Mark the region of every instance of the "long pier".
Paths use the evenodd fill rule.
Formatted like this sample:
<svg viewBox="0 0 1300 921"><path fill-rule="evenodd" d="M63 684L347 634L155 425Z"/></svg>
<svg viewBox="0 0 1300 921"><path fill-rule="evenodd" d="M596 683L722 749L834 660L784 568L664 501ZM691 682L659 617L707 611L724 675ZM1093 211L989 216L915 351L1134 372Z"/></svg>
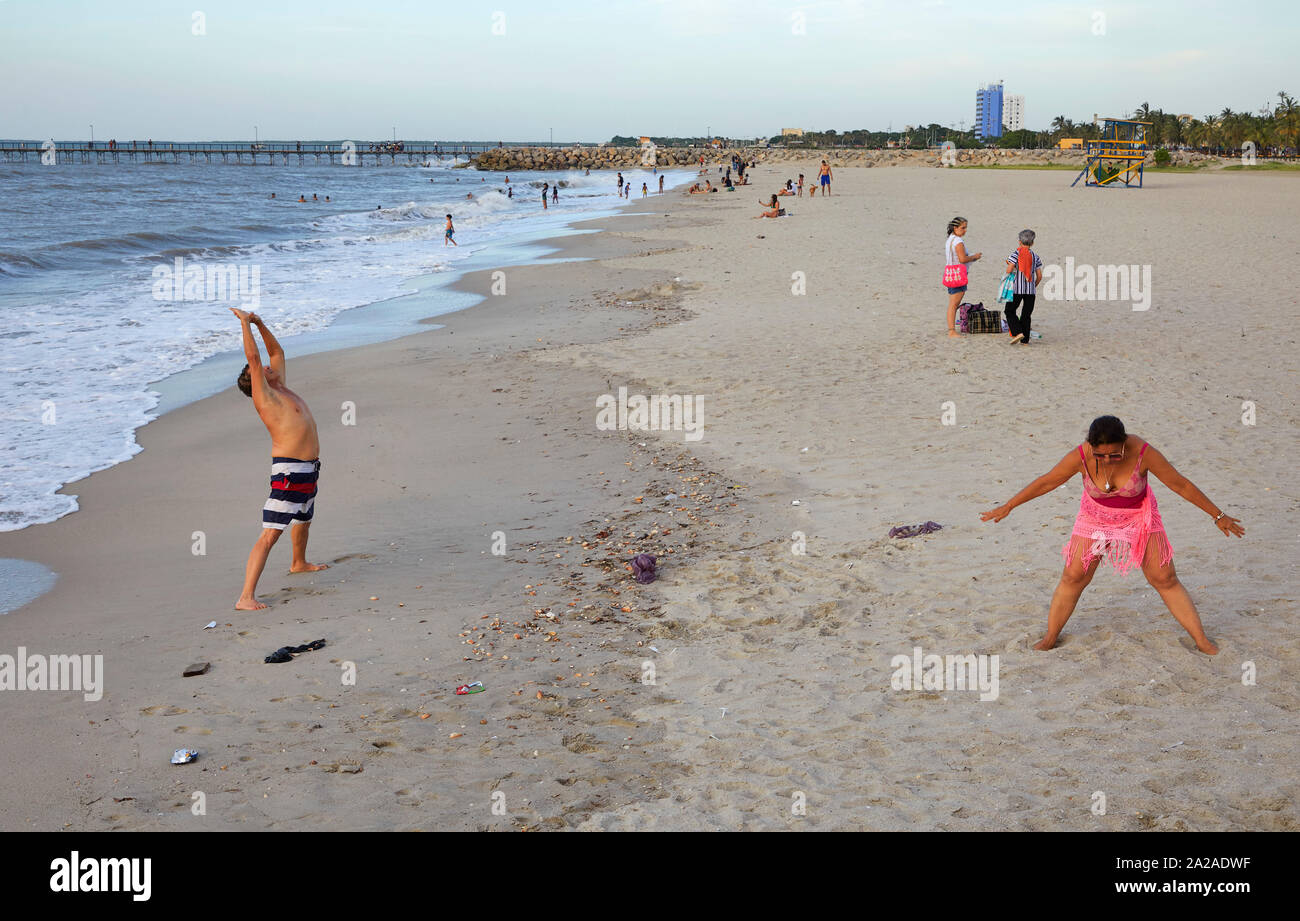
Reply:
<svg viewBox="0 0 1300 921"><path fill-rule="evenodd" d="M499 145L480 143L393 142L347 141L326 144L274 142L184 143L141 141L87 141L49 142L0 141L0 157L6 162L35 162L47 165L85 163L89 164L215 162L250 165L282 165L326 162L345 166L396 165L400 162L421 163L434 158L469 158Z"/></svg>

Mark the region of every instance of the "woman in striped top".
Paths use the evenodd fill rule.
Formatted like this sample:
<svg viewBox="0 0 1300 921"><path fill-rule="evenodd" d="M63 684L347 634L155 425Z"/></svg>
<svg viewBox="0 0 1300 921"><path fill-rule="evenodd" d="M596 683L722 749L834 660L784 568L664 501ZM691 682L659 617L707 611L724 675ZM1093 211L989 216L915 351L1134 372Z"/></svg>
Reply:
<svg viewBox="0 0 1300 921"><path fill-rule="evenodd" d="M1036 298L1036 286L1042 279L1042 261L1031 249L1036 237L1034 230L1026 229L1019 233L1020 246L1006 258L1007 267L1006 275L1014 275L1013 284L1014 298L1008 302L1005 311L1011 343L1030 344L1030 319Z"/></svg>

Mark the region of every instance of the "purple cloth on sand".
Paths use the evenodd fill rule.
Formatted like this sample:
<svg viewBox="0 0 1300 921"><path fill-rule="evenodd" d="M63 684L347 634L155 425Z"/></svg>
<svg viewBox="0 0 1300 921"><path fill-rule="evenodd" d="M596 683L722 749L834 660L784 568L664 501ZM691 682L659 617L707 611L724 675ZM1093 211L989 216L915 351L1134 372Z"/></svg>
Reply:
<svg viewBox="0 0 1300 921"><path fill-rule="evenodd" d="M909 538L923 534L927 534L942 529L942 525L932 521L928 521L922 524L902 526L891 528L888 536L891 538Z"/></svg>
<svg viewBox="0 0 1300 921"><path fill-rule="evenodd" d="M647 584L655 581L656 556L642 553L635 556L632 560L632 564L635 578L638 583Z"/></svg>

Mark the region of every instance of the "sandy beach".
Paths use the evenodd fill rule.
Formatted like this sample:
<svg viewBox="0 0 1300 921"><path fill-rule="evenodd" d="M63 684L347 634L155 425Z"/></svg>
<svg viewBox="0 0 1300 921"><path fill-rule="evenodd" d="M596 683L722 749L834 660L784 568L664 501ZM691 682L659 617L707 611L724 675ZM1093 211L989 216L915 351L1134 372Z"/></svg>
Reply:
<svg viewBox="0 0 1300 921"><path fill-rule="evenodd" d="M816 163L759 166L736 193L655 196L562 241L541 265L506 269L507 294L491 296L492 272L472 273L460 285L488 296L482 304L437 319L442 328L382 344L295 359L288 339L290 384L312 404L322 440L321 490L310 554L330 570L289 576L286 541L275 549L260 589L268 611L232 611L265 494L269 445L250 403L233 388L149 423L136 458L68 486L81 510L60 521L0 535L0 556L39 561L60 574L51 592L0 620L0 650L104 655L104 694L11 692L0 697L11 743L0 754L0 829L556 830L585 829L1295 830L1300 776L1290 757L1297 711L1296 540L1288 526L1300 497L1284 466L1296 450L1297 306L1285 271L1300 255L1291 227L1298 180L1286 174L1149 172L1144 190L1071 189L1066 171L836 168L832 198L782 198L788 217L757 221L758 199ZM991 525L978 518L1057 462L1100 413L1115 413L1249 530L1244 540L1224 540L1206 516L1153 479L1179 571L1221 653L1202 656L1139 573L1099 572L1054 651L1035 652L1081 489L1078 479ZM993 306L999 265L1028 226L1044 263L1151 266L1150 303L1039 300L1032 346L1012 349L1001 335L944 336L943 230L954 214L969 218L968 250L983 252L966 299ZM893 689L891 659L924 653L1000 656L1000 694ZM620 390L699 397L704 433L599 430L597 399ZM659 579L640 586L625 563L641 551L658 556ZM320 637L327 647L274 666L264 656ZM890 527L934 520L941 532L890 540ZM182 746L201 752L192 765L168 763ZM457 697L454 688L476 680L486 691Z"/></svg>

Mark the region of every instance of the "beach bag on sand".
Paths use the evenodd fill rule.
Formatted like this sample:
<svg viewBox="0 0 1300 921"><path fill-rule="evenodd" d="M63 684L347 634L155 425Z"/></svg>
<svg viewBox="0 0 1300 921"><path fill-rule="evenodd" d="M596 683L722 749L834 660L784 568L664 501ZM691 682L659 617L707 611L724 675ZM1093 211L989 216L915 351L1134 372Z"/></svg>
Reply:
<svg viewBox="0 0 1300 921"><path fill-rule="evenodd" d="M945 267L943 278L943 282L946 287L960 287L968 284L968 275L967 264L950 264Z"/></svg>
<svg viewBox="0 0 1300 921"><path fill-rule="evenodd" d="M973 304L963 302L959 306L957 320L957 328L963 333L969 332L967 320L968 314L972 311L979 310L983 310L983 303Z"/></svg>
<svg viewBox="0 0 1300 921"><path fill-rule="evenodd" d="M979 306L969 310L966 315L966 332L973 334L980 333L1002 333L1002 316L999 312L986 310Z"/></svg>

